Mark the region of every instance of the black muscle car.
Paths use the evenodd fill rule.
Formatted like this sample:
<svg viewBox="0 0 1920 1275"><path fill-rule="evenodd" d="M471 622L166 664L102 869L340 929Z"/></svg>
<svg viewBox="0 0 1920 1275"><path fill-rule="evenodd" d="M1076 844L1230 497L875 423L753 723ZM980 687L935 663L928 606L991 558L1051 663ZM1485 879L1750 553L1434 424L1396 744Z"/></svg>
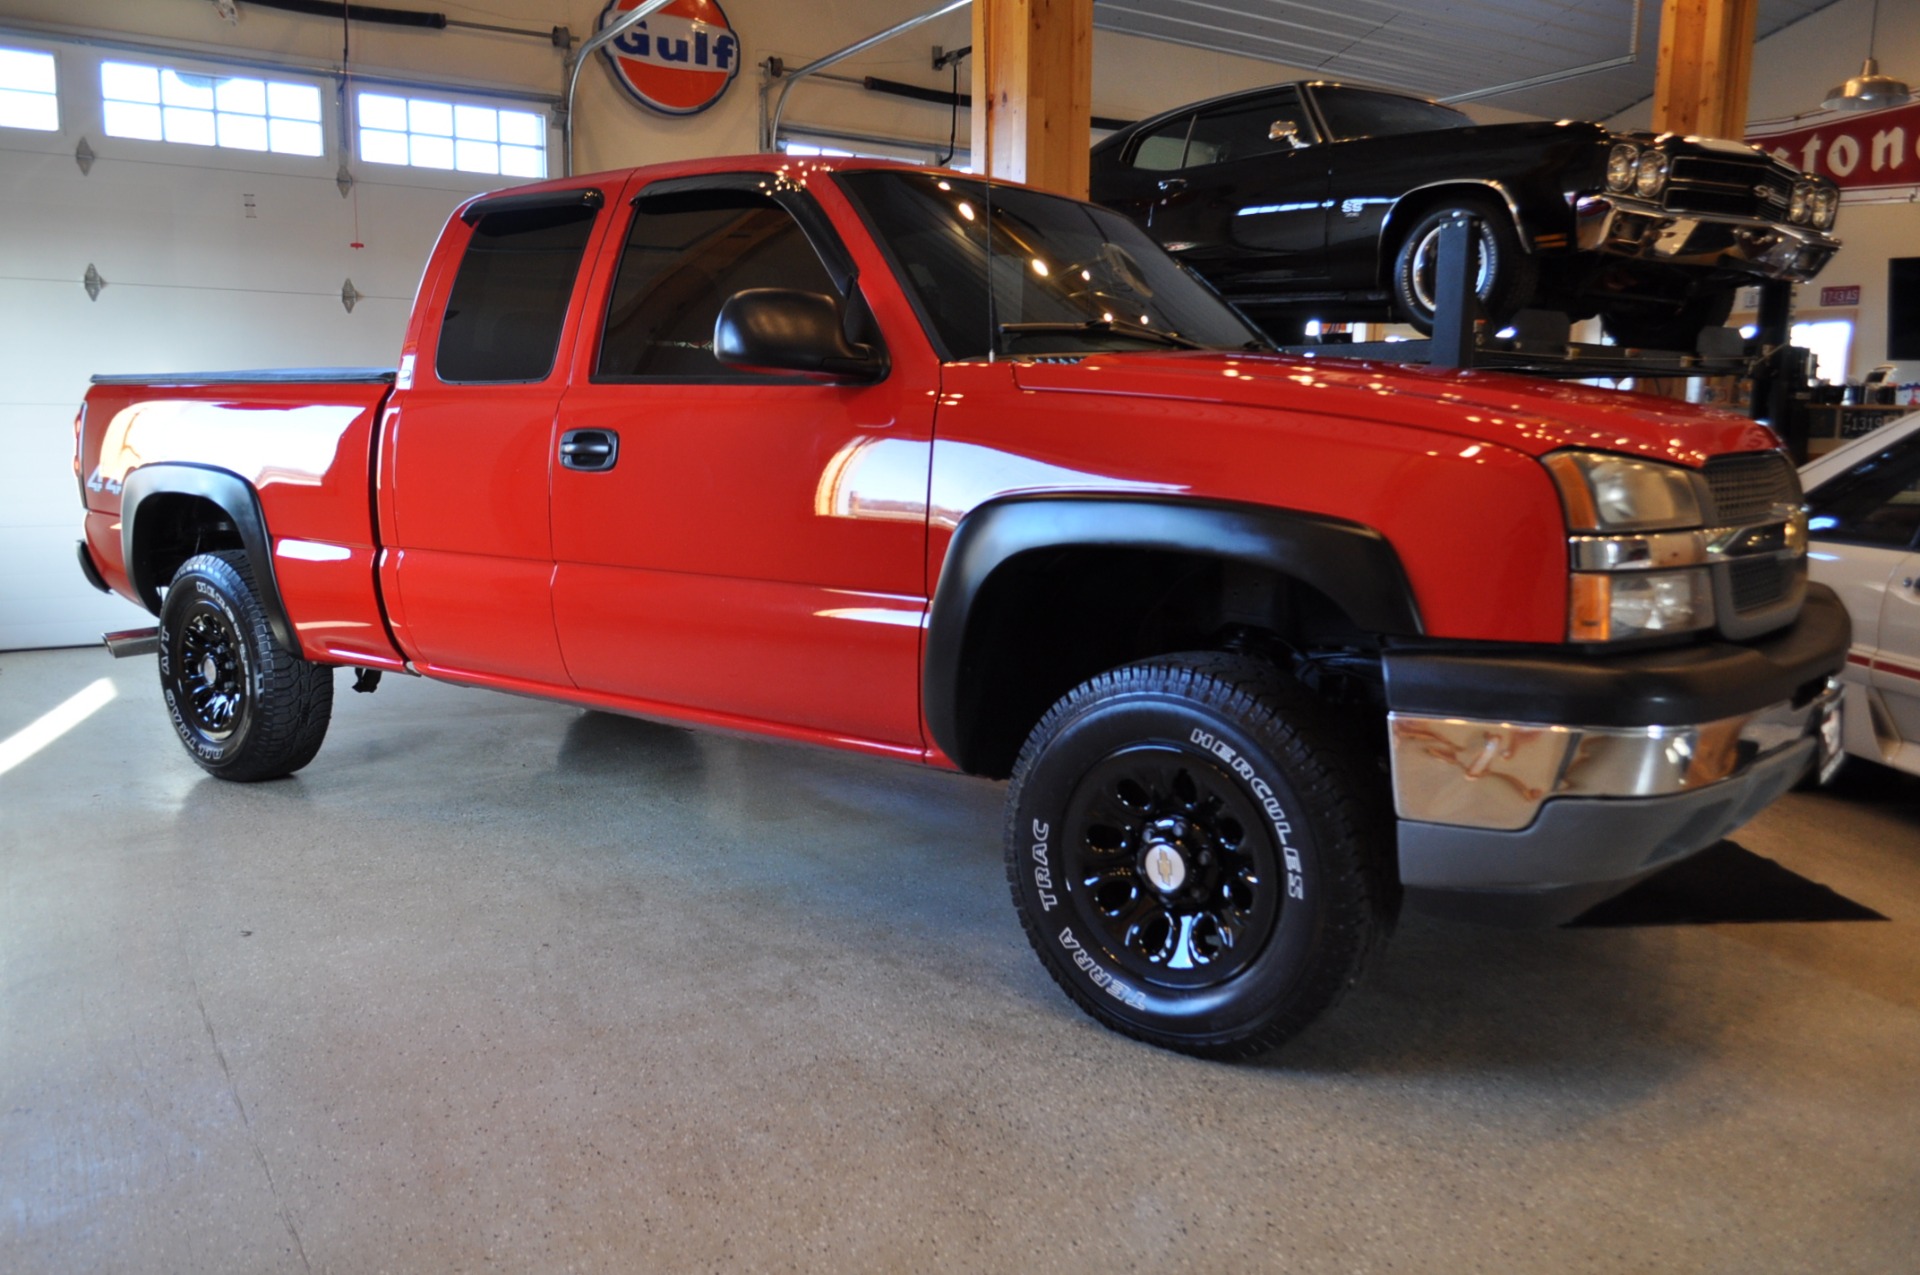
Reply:
<svg viewBox="0 0 1920 1275"><path fill-rule="evenodd" d="M1500 324L1522 308L1560 310L1577 319L1598 314L1616 341L1626 345L1691 349L1699 329L1725 321L1738 287L1768 279L1809 280L1840 246L1830 233L1838 210L1838 188L1739 142L1664 134L1614 132L1599 124L1571 121L1478 125L1458 110L1401 93L1323 82L1275 85L1196 103L1132 125L1094 146L1091 198L1130 215L1251 318L1285 341L1308 316L1331 320L1401 319L1426 331L1432 324L1439 228L1461 209L1477 219L1476 290L1487 317Z"/></svg>

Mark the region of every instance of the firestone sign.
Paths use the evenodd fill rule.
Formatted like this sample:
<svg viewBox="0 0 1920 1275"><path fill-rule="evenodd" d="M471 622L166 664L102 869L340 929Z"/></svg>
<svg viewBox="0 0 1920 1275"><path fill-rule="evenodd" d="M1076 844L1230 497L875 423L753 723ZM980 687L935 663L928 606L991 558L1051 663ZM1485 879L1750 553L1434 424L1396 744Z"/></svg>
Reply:
<svg viewBox="0 0 1920 1275"><path fill-rule="evenodd" d="M1810 124L1805 118L1777 126L1752 128L1746 140L1790 165L1835 180L1847 202L1906 201L1920 185L1920 102L1862 114L1818 113Z"/></svg>
<svg viewBox="0 0 1920 1275"><path fill-rule="evenodd" d="M740 41L716 0L676 0L641 21L603 48L617 83L643 105L667 114L688 115L703 111L719 100L736 77L740 66ZM642 0L611 0L600 16L598 29L603 29L622 12L636 8Z"/></svg>

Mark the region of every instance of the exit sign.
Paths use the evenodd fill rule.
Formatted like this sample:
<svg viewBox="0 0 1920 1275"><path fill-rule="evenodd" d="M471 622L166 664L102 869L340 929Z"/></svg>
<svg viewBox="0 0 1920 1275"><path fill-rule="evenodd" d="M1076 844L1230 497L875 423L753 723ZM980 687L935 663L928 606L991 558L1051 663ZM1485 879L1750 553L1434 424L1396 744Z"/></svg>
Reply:
<svg viewBox="0 0 1920 1275"><path fill-rule="evenodd" d="M1861 287L1857 285L1822 287L1820 294L1820 307L1842 307L1859 305L1861 298Z"/></svg>

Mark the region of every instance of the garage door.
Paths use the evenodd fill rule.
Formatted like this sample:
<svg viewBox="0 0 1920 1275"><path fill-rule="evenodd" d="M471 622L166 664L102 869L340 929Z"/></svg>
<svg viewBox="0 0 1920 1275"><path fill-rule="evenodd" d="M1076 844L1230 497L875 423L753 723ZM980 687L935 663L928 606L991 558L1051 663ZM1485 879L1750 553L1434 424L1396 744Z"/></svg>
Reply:
<svg viewBox="0 0 1920 1275"><path fill-rule="evenodd" d="M81 507L71 461L74 415L92 373L186 372L272 366L392 366L425 257L450 209L468 194L541 175L550 136L543 104L357 79L342 89L330 78L272 66L220 62L135 46L51 41L0 30L0 197L7 229L0 242L0 623L0 650L92 643L106 630L152 623L143 610L87 587L75 561ZM342 103L367 131L347 160L352 182L342 182Z"/></svg>

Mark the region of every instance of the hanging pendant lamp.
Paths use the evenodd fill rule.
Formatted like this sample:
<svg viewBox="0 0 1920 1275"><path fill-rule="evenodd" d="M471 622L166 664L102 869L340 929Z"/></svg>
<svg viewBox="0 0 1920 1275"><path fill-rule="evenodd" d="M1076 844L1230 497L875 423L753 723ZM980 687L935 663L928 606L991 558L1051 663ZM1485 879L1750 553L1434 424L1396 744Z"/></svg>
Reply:
<svg viewBox="0 0 1920 1275"><path fill-rule="evenodd" d="M1880 73L1877 61L1872 55L1877 31L1878 0L1874 0L1870 29L1869 48L1861 73L1830 90L1822 103L1825 109L1856 112L1875 110L1901 105L1909 101L1912 95L1908 83Z"/></svg>

